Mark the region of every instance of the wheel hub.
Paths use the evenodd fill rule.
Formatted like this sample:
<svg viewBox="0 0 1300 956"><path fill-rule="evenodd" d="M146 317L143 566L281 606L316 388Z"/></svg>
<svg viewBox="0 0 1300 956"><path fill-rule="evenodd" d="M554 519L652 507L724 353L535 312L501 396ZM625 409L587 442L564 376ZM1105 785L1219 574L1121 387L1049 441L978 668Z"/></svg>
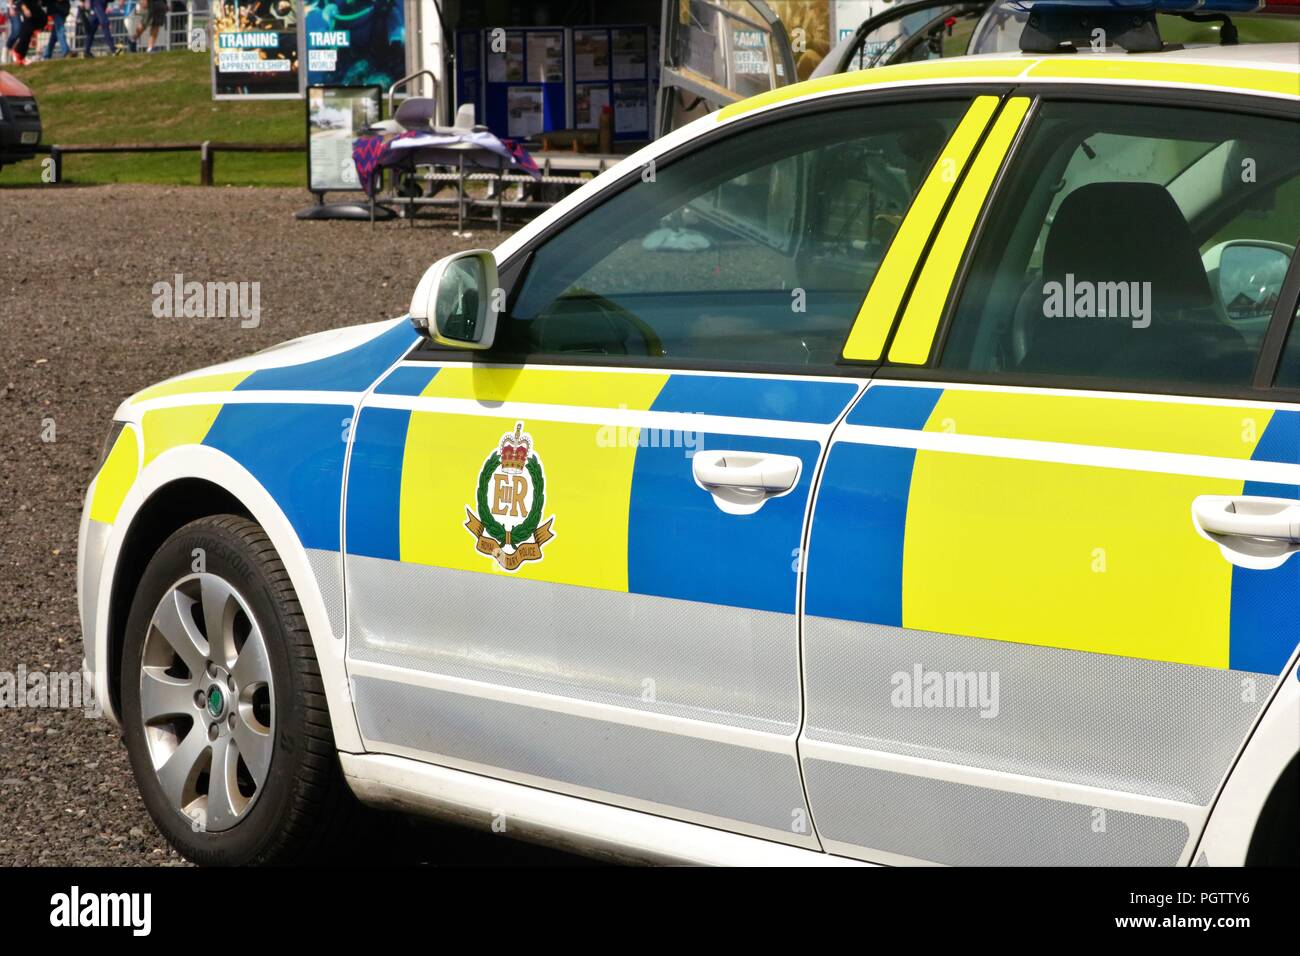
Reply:
<svg viewBox="0 0 1300 956"><path fill-rule="evenodd" d="M206 696L206 708L210 717L214 720L218 720L224 715L226 707L226 701L224 693L220 686L214 684L209 686Z"/></svg>
<svg viewBox="0 0 1300 956"><path fill-rule="evenodd" d="M155 772L167 800L198 829L214 832L231 828L249 812L266 782L273 751L274 688L266 643L246 601L230 583L209 571L182 578L163 595L148 628L141 664L140 685L141 721Z"/></svg>

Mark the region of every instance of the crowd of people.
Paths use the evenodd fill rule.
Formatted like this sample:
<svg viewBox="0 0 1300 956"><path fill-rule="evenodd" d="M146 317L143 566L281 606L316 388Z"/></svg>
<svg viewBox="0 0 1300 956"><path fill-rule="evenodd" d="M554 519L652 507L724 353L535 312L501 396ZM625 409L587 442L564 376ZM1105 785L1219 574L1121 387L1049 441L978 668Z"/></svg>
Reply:
<svg viewBox="0 0 1300 956"><path fill-rule="evenodd" d="M147 31L148 37L145 52L156 52L159 32L166 29L169 10L168 0L0 0L0 31L5 34L4 55L0 61L22 66L40 51L33 49L33 38L38 32L47 31L48 36L42 59L53 59L59 51L65 57L93 57L96 37L103 36L102 46L108 55L120 55L127 50L137 52L142 38ZM126 27L125 45L120 47L113 36L110 17L122 16ZM69 30L75 38L79 32L83 39L81 50L73 50L68 41Z"/></svg>

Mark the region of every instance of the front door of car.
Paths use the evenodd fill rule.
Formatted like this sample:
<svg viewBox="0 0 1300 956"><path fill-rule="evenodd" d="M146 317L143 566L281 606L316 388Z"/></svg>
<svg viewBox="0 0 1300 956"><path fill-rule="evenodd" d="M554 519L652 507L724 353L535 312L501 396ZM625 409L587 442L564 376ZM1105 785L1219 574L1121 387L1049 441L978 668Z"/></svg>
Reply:
<svg viewBox="0 0 1300 956"><path fill-rule="evenodd" d="M1300 166L1295 119L1246 113L1215 97L1193 110L1153 93L1142 105L1044 97L1026 117L990 134L935 237L887 350L890 359L836 431L817 496L810 540L804 639L808 712L800 748L814 820L827 849L886 862L1158 864L1188 863L1215 794L1296 649L1295 499L1300 496L1300 416L1293 392L1272 388L1278 349L1295 309L1295 277L1282 286L1300 229ZM1021 140L980 224L980 210L1016 134ZM1278 380L1300 386L1300 358ZM1227 242L1244 269L1222 269Z"/></svg>
<svg viewBox="0 0 1300 956"><path fill-rule="evenodd" d="M357 423L346 491L348 661L358 719L368 748L815 848L794 744L802 717L797 611L811 490L832 428L861 390L863 380L830 374L887 247L921 183L946 176L941 150L973 146L996 98L911 99L905 102L806 112L720 137L596 197L582 213L532 245L491 352L475 357L429 347L395 369L366 401Z"/></svg>

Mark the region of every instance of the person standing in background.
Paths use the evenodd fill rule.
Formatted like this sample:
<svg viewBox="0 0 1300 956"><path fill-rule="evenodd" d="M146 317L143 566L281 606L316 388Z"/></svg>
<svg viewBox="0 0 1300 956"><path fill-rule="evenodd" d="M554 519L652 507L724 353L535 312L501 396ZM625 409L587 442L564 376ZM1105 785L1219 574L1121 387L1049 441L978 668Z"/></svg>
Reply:
<svg viewBox="0 0 1300 956"><path fill-rule="evenodd" d="M33 34L43 26L48 18L45 10L39 0L18 0L22 15L22 22L12 49L15 64L25 65Z"/></svg>
<svg viewBox="0 0 1300 956"><path fill-rule="evenodd" d="M22 20L21 8L19 0L12 0L7 5L7 29L5 45L6 60L12 57L14 48L17 42Z"/></svg>
<svg viewBox="0 0 1300 956"><path fill-rule="evenodd" d="M143 15L139 18L140 22L128 40L129 47L135 51L139 39L147 27L150 32L146 53L155 53L155 46L160 28L165 26L168 14L167 0L128 0L128 2L134 2L137 10L144 8Z"/></svg>
<svg viewBox="0 0 1300 956"><path fill-rule="evenodd" d="M64 58L71 56L71 52L66 35L66 22L71 11L71 0L47 0L48 13L51 19L50 33L44 56L44 60L53 60L55 53L56 42L61 47Z"/></svg>
<svg viewBox="0 0 1300 956"><path fill-rule="evenodd" d="M111 55L120 55L121 51L117 47L112 35L110 22L107 12L107 0L89 0L89 25L84 46L84 56L89 59L92 55L92 46L98 28L102 26L107 44Z"/></svg>

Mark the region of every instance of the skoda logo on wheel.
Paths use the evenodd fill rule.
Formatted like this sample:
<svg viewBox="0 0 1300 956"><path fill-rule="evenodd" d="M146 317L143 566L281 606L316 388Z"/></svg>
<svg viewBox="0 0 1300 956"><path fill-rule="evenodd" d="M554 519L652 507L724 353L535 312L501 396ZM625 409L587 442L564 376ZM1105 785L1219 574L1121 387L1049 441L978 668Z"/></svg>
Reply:
<svg viewBox="0 0 1300 956"><path fill-rule="evenodd" d="M221 717L225 709L225 700L223 692L219 686L214 685L209 688L207 696L207 708L209 713L214 719Z"/></svg>

